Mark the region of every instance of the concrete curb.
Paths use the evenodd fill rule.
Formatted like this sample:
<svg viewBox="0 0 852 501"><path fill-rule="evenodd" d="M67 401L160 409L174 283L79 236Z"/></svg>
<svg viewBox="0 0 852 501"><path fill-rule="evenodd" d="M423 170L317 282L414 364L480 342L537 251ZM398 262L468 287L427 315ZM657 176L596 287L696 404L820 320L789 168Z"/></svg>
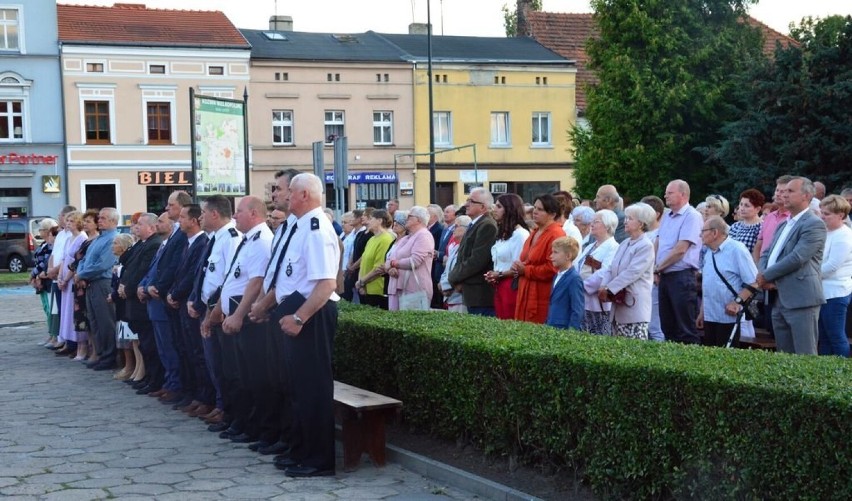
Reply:
<svg viewBox="0 0 852 501"><path fill-rule="evenodd" d="M396 463L406 469L437 481L444 482L453 487L471 492L486 499L512 501L543 501L540 499L498 483L431 459L407 450L388 444L386 448L387 460Z"/></svg>

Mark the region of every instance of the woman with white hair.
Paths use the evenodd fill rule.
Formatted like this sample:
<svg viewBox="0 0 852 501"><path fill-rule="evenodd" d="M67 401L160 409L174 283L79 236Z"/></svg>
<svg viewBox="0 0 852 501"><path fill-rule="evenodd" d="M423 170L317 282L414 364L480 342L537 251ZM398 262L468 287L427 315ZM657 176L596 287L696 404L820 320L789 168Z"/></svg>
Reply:
<svg viewBox="0 0 852 501"><path fill-rule="evenodd" d="M652 307L651 294L653 282L654 256L654 247L650 240L645 237L645 232L651 228L656 218L656 213L652 207L647 204L639 202L628 207L625 211L625 228L628 238L621 242L610 265L603 270L600 277L600 284L597 291L598 299L603 303L612 303L614 311L614 335L624 337L647 340Z"/></svg>
<svg viewBox="0 0 852 501"><path fill-rule="evenodd" d="M418 309L427 309L431 301L433 290L431 278L431 272L435 247L434 239L428 229L429 213L424 207L415 206L410 209L405 222L405 227L408 234L402 238L392 247L384 266L387 273L390 277L388 288L388 306L391 311L399 310L401 297L405 294L420 295L425 295L425 303L421 301ZM404 304L402 310L407 308Z"/></svg>
<svg viewBox="0 0 852 501"><path fill-rule="evenodd" d="M590 227L590 234L594 240L588 245L584 247L582 252L575 262L575 266L578 271L586 289L584 308L585 312L582 324L582 330L595 334L607 335L611 334L610 304L600 302L597 298L597 288L586 285L592 281L599 284L599 278L595 276L610 264L619 244L614 237L618 222L616 213L608 209L601 209L594 214Z"/></svg>
<svg viewBox="0 0 852 501"><path fill-rule="evenodd" d="M589 207L583 205L575 207L572 211L572 216L574 223L581 235L582 239L580 243L581 252L589 243L590 245L595 239L591 234L591 224L594 217L595 211Z"/></svg>

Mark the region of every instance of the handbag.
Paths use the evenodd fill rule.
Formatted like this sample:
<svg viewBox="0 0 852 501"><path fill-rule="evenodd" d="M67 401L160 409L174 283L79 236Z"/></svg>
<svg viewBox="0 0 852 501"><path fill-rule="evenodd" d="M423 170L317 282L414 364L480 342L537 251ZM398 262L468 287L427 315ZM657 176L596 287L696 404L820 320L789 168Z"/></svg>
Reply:
<svg viewBox="0 0 852 501"><path fill-rule="evenodd" d="M415 281L417 285L417 290L413 292L401 292L399 299L399 307L400 311L409 310L430 310L430 303L426 291L422 289L421 285L415 271L415 266L412 260L411 267L411 275L414 275ZM406 286L409 279L411 277L407 277ZM404 285L402 289L406 289Z"/></svg>
<svg viewBox="0 0 852 501"><path fill-rule="evenodd" d="M138 335L131 330L128 323L125 321L117 321L117 327L116 325L119 340L128 341L138 340Z"/></svg>
<svg viewBox="0 0 852 501"><path fill-rule="evenodd" d="M623 305L629 307L635 306L635 299L628 296L626 288L614 294L610 290L607 295L609 301L617 305Z"/></svg>
<svg viewBox="0 0 852 501"><path fill-rule="evenodd" d="M742 303L746 320L754 320L760 317L760 312L758 304L754 300L756 296L755 291L750 287L746 287L752 291L753 295L747 300ZM735 297L738 296L738 293L721 273L716 264L715 256L711 251L711 256L714 269L721 280Z"/></svg>

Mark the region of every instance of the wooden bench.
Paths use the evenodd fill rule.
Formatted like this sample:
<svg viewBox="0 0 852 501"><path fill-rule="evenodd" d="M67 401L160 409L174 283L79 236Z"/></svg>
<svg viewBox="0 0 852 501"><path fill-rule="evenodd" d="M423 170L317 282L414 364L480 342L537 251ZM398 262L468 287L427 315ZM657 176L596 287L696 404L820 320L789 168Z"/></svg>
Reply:
<svg viewBox="0 0 852 501"><path fill-rule="evenodd" d="M740 341L740 348L751 349L758 349L770 351L776 351L776 344L774 339L771 335L768 330L760 328L755 328L755 336L751 337L741 336Z"/></svg>
<svg viewBox="0 0 852 501"><path fill-rule="evenodd" d="M356 469L364 452L368 454L376 466L384 466L386 462L385 451L386 442L385 431L386 418L395 416L403 406L401 401L349 385L338 381L334 381L334 399L336 420L341 424L344 459L344 471L350 471Z"/></svg>

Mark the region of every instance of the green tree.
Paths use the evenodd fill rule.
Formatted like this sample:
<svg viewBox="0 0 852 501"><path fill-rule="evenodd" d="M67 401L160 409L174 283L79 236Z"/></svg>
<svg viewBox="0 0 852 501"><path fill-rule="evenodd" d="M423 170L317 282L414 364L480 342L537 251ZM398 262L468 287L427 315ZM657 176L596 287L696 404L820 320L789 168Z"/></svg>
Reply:
<svg viewBox="0 0 852 501"><path fill-rule="evenodd" d="M591 129L576 127L570 132L575 149L577 187L581 196L591 197L599 185L612 183L631 201L649 194L661 194L669 179L682 178L691 183L694 192L700 193L713 181L714 175L695 148L716 142L721 125L737 116L732 95L735 80L731 77L762 60L760 32L743 21L749 0L592 0L601 38L590 40L587 45L591 68L596 72L599 82L588 90L586 115Z"/></svg>
<svg viewBox="0 0 852 501"><path fill-rule="evenodd" d="M504 28L507 37L513 37L517 35L517 9L521 8L522 4L527 4L529 11L542 11L542 0L518 0L515 10L509 8L508 4L504 4L501 8L504 19Z"/></svg>
<svg viewBox="0 0 852 501"><path fill-rule="evenodd" d="M723 126L721 140L712 147L702 149L710 165L726 173L714 183L718 189L735 193L745 188L755 187L769 191L774 187L774 179L783 174L797 174L823 181L833 191L852 184L852 87L852 17L833 16L825 19L804 18L798 26L791 26L791 34L802 46L777 47L773 63L766 63L742 75L737 98L743 103L743 112L740 118Z"/></svg>

